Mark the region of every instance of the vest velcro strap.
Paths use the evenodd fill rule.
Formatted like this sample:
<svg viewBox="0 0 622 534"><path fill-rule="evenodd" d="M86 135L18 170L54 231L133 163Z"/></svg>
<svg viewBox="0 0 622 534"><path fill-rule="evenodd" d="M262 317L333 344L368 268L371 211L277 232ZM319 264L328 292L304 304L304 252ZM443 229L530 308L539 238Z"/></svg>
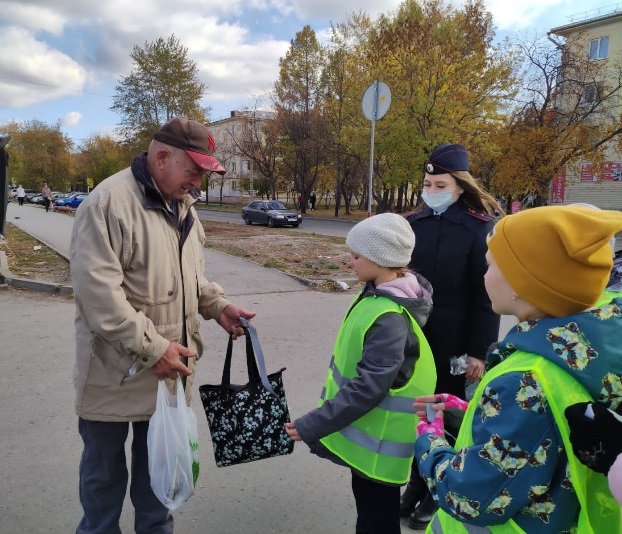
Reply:
<svg viewBox="0 0 622 534"><path fill-rule="evenodd" d="M338 432L350 441L368 450L381 455L397 458L409 458L413 457L414 443L403 443L386 440L381 440L373 437L352 426L347 426Z"/></svg>

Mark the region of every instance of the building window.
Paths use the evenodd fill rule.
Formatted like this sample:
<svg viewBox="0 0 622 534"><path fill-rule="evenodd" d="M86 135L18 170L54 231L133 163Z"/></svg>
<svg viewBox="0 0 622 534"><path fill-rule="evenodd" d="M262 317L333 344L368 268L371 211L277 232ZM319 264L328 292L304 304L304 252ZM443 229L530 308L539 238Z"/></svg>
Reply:
<svg viewBox="0 0 622 534"><path fill-rule="evenodd" d="M581 100L581 104L595 104L601 101L603 88L604 87L602 82L597 83L589 84L583 87L583 92Z"/></svg>
<svg viewBox="0 0 622 534"><path fill-rule="evenodd" d="M237 125L233 124L231 128L231 132L234 136L236 134L237 126Z"/></svg>
<svg viewBox="0 0 622 534"><path fill-rule="evenodd" d="M235 191L237 188L237 183L234 181L232 181L231 184L231 190Z"/></svg>
<svg viewBox="0 0 622 534"><path fill-rule="evenodd" d="M232 172L236 172L236 162L231 162L230 167L232 168L230 169Z"/></svg>
<svg viewBox="0 0 622 534"><path fill-rule="evenodd" d="M589 59L590 61L594 61L607 58L608 56L608 51L609 37L601 37L601 38L590 40Z"/></svg>
<svg viewBox="0 0 622 534"><path fill-rule="evenodd" d="M249 172L250 170L250 162L247 160L242 160L242 172L245 173Z"/></svg>

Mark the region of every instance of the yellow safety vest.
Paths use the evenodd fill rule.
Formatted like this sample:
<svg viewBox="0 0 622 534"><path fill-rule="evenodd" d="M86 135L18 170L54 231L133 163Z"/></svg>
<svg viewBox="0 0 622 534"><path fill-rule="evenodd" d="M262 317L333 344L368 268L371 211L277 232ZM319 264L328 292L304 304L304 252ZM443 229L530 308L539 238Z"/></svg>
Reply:
<svg viewBox="0 0 622 534"><path fill-rule="evenodd" d="M433 394L436 383L436 372L433 357L428 343L418 324L406 309L390 299L381 297L365 297L351 309L341 327L335 343L333 358L329 367L328 376L318 406L329 400L357 374L356 366L361 360L365 335L367 331L381 315L392 312L401 314L405 312L410 320L411 329L418 336L420 352L412 377L403 387L391 390L379 404L350 425L321 439L321 443L330 451L356 470L373 479L395 484L403 484L408 481L414 454L414 444L418 419L412 405L417 396Z"/></svg>
<svg viewBox="0 0 622 534"><path fill-rule="evenodd" d="M568 459L572 483L581 507L579 516L578 529L579 534L621 533L621 506L611 494L606 477L593 471L579 462L573 453L569 437L570 432L564 412L567 407L578 402L585 402L593 400L585 388L568 373L552 362L538 355L521 351L517 351L485 374L468 406L455 446L456 450L473 444L472 425L474 414L485 387L494 379L504 374L515 372L530 372L534 374L541 385L561 434ZM501 525L480 527L461 522L440 508L427 528L426 533L441 534L482 534L486 533L499 534L526 534L512 519Z"/></svg>

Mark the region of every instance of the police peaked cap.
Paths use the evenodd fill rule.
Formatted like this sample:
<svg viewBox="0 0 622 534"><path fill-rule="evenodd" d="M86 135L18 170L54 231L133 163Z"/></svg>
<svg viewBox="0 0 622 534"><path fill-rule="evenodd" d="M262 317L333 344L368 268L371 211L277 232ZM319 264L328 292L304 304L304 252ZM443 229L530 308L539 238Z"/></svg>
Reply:
<svg viewBox="0 0 622 534"><path fill-rule="evenodd" d="M428 174L433 175L437 175L459 171L469 171L469 160L467 151L464 146L457 144L442 144L435 148L430 155L427 162L424 167L424 171Z"/></svg>

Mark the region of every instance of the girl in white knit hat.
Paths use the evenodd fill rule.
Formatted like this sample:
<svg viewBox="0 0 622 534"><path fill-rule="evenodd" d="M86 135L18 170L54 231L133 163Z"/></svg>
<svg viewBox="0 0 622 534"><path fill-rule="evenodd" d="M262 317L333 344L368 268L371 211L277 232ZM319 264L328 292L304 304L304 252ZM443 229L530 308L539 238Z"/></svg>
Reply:
<svg viewBox="0 0 622 534"><path fill-rule="evenodd" d="M350 265L365 286L356 298L346 314L336 340L326 382L317 408L287 425L287 432L293 440L305 442L315 454L351 469L353 490L357 509L356 531L372 534L400 534L400 486L408 481L412 462L417 416L412 408L413 398L434 392L436 380L435 366L429 346L421 330L431 310L432 289L426 279L409 271L407 267L415 244L415 237L407 221L399 215L387 213L374 216L358 223L348 234L346 242L351 251Z"/></svg>

